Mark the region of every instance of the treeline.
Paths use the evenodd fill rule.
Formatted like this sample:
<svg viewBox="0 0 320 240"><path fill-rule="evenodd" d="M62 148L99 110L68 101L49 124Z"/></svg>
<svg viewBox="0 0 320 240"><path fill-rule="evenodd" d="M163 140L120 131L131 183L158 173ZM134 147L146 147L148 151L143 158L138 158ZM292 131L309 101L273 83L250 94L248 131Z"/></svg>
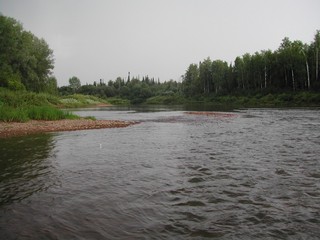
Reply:
<svg viewBox="0 0 320 240"><path fill-rule="evenodd" d="M177 96L177 95L191 99L199 99L206 96L241 95L245 96L249 94L253 96L256 94L265 95L272 93L278 94L292 92L292 93L306 91L319 92L320 88L319 65L320 31L317 31L311 44L305 44L298 40L292 41L288 38L284 38L278 49L274 51L269 50L265 50L251 54L247 53L242 56L236 58L234 62L229 64L221 60L212 61L209 57L198 64L190 64L184 75L182 75L182 83L172 80L161 83L153 78L145 77L141 80L135 77L131 79L129 76L127 80L118 77L115 81L110 80L107 84L102 81L81 86L79 79L74 85L72 77L69 81L69 86L61 87L59 90L60 94L65 95L75 93L94 95L104 98L115 97L119 97L127 99L134 103L140 103L145 101L149 98L157 96Z"/></svg>
<svg viewBox="0 0 320 240"><path fill-rule="evenodd" d="M57 79L50 73L54 66L53 52L44 39L40 39L30 32L24 30L21 24L13 18L7 17L0 14L0 86L12 90L26 90L36 92L42 92L57 93Z"/></svg>
<svg viewBox="0 0 320 240"><path fill-rule="evenodd" d="M307 91L319 93L320 89L319 63L320 31L316 31L313 41L309 45L298 40L292 41L285 37L276 51L265 50L251 54L247 53L242 56L236 58L234 62L229 64L221 60L212 61L209 57L198 64L190 64L182 78L182 83L173 80L162 82L146 76L141 78L128 76L127 80L119 77L115 80L111 80L106 83L102 80L89 84L82 85L77 77L69 78L69 85L57 88L57 80L52 74L54 63L53 52L45 41L37 37L30 32L24 30L21 24L14 19L0 14L0 87L7 88L11 90L25 90L35 92L47 92L53 94L67 95L77 93L97 96L102 98L119 97L128 100L132 103L141 103L152 97L159 97L152 100L169 100L173 102L178 98L180 103L186 99L202 99L209 95L208 99L212 99L216 96L249 95L259 94L266 95L270 93L297 92Z"/></svg>
<svg viewBox="0 0 320 240"><path fill-rule="evenodd" d="M115 81L111 80L106 83L102 80L95 82L92 84L81 85L80 81L77 77L73 77L69 79L69 86L64 86L59 88L59 93L62 95L69 95L75 93L91 95L97 96L101 98L120 97L129 100L133 104L141 103L145 101L149 98L155 96L171 96L176 94L180 94L181 87L181 83L172 80L161 83L160 81L153 78L149 78L148 76L142 77L142 79L136 77L130 78L130 75L126 80L122 78L118 77Z"/></svg>
<svg viewBox="0 0 320 240"><path fill-rule="evenodd" d="M191 64L188 68L183 76L182 91L186 97L191 97L212 94L210 93L221 95L231 95L239 92L243 94L260 91L266 93L308 90L320 91L319 64L320 32L318 29L311 44L305 44L298 40L290 42L289 38L284 38L278 49L274 51L269 50L257 52L252 55L248 53L236 58L233 64L229 64L225 61L219 60L212 61L208 58L198 64Z"/></svg>

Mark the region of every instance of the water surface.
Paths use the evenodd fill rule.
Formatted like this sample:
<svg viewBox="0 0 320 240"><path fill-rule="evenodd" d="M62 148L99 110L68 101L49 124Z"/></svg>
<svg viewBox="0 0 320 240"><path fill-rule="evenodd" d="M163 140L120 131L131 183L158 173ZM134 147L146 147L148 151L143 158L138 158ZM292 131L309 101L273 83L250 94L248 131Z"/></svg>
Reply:
<svg viewBox="0 0 320 240"><path fill-rule="evenodd" d="M308 109L253 109L236 111L234 117L186 115L181 109L168 109L164 107L145 110L124 108L80 110L79 115L93 115L100 119L136 120L141 124L119 129L105 129L45 134L0 140L0 235L4 239L208 239L318 239L320 226L320 111Z"/></svg>

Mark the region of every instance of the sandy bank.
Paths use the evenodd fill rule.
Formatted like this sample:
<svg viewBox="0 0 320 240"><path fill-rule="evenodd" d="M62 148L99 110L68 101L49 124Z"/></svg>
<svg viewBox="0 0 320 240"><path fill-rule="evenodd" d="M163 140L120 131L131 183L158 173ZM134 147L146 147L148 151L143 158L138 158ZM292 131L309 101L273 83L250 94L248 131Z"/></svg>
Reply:
<svg viewBox="0 0 320 240"><path fill-rule="evenodd" d="M25 135L30 134L48 132L70 131L91 129L112 128L121 128L136 124L136 122L107 120L99 120L81 119L78 120L62 120L54 121L32 120L24 123L16 122L0 122L0 138Z"/></svg>

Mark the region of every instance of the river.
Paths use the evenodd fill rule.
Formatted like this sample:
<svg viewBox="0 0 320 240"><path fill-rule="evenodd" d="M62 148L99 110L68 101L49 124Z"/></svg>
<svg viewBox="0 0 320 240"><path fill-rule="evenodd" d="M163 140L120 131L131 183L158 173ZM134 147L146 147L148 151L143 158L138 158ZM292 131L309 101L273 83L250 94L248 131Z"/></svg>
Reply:
<svg viewBox="0 0 320 240"><path fill-rule="evenodd" d="M102 108L78 110L77 114L84 116L92 115L99 119L133 120L141 122L127 128L90 130L55 133L0 139L0 239L211 239L320 239L320 109L246 109L233 111L231 115L198 115L186 114L183 108L171 109L165 107L141 108L125 108Z"/></svg>

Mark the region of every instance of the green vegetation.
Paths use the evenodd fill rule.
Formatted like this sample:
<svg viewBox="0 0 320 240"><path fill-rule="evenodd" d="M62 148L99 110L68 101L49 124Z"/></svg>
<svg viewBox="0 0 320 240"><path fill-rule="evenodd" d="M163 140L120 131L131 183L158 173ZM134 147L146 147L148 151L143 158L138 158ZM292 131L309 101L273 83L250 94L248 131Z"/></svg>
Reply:
<svg viewBox="0 0 320 240"><path fill-rule="evenodd" d="M176 100L180 99L177 103L183 103L180 101L182 98L181 85L182 84L172 80L161 83L153 78L149 78L148 76L144 76L141 81L138 77L129 78L126 81L118 77L115 81L110 81L106 84L101 79L99 83L96 82L92 85L89 84L80 86L75 92L80 94L91 95L106 99L112 104L136 104L145 103L147 99L157 96L163 99L169 99L168 103L173 102L170 99L174 98ZM68 86L64 86L59 88L59 92L61 96L68 95L74 93L74 88L70 85Z"/></svg>
<svg viewBox="0 0 320 240"><path fill-rule="evenodd" d="M0 15L0 121L25 121L29 119L58 119L75 117L55 108L68 108L92 106L103 104L114 104L121 105L146 103L147 104L186 104L194 102L198 102L238 107L319 106L320 100L319 51L320 47L320 30L315 33L314 40L309 44L305 44L298 40L292 41L285 37L276 51L265 50L251 54L247 53L242 56L236 57L234 63L229 64L224 61L207 58L198 64L190 64L180 82L172 80L161 82L147 76L130 78L130 72L127 79L119 78L105 82L101 80L92 84L81 85L80 79L74 76L69 79L69 85L57 88L57 81L51 72L54 63L52 51L45 41L24 30L21 24L14 19Z"/></svg>
<svg viewBox="0 0 320 240"><path fill-rule="evenodd" d="M38 94L30 92L24 91L12 91L4 88L0 88L0 121L5 121L10 122L14 121L19 122L23 122L27 121L31 119L38 120L49 120L72 119L80 118L79 117L71 113L57 108L56 106L60 104L59 98L46 93L42 93Z"/></svg>
<svg viewBox="0 0 320 240"><path fill-rule="evenodd" d="M180 95L172 95L168 96L156 96L149 98L146 100L146 104L152 104L169 105L174 105L183 104L187 102L187 100Z"/></svg>
<svg viewBox="0 0 320 240"><path fill-rule="evenodd" d="M64 111L60 109L55 108L50 106L32 106L27 108L28 117L31 119L38 120L52 120L71 119L79 119L79 117L69 112Z"/></svg>
<svg viewBox="0 0 320 240"><path fill-rule="evenodd" d="M25 122L32 119L35 120L50 120L73 119L79 119L79 117L69 112L64 111L50 106L40 106L18 107L18 108L7 106L0 106L0 121L11 122Z"/></svg>
<svg viewBox="0 0 320 240"><path fill-rule="evenodd" d="M29 120L28 115L25 109L21 108L17 108L5 106L0 106L0 121L11 122L25 122Z"/></svg>
<svg viewBox="0 0 320 240"><path fill-rule="evenodd" d="M79 117L67 111L59 109L60 108L84 107L91 106L99 104L109 104L106 101L93 96L87 96L79 94L69 95L71 96L65 96L62 98L46 93L37 93L25 91L13 91L4 88L0 88L0 121L14 121L23 122L27 121L31 119L38 120L49 120L72 119L78 119ZM94 119L93 117L89 117L89 119Z"/></svg>
<svg viewBox="0 0 320 240"><path fill-rule="evenodd" d="M21 24L12 18L0 15L0 108L0 121L19 121L23 122L32 119L55 120L67 118L77 118L72 114L56 108L60 101L58 97L52 94L57 94L57 82L54 76L50 75L53 68L53 53L44 40L38 38L31 33L24 30Z"/></svg>
<svg viewBox="0 0 320 240"><path fill-rule="evenodd" d="M60 106L62 106L65 108L71 108L82 107L93 106L103 104L109 104L109 101L104 100L100 98L94 96L78 94L71 94L73 95L69 95L60 97Z"/></svg>
<svg viewBox="0 0 320 240"><path fill-rule="evenodd" d="M21 24L14 19L0 14L0 87L5 87L14 90L25 90L36 92L47 92L53 94L57 92L57 82L54 76L50 75L54 65L53 51L49 47L45 40L38 38L30 32L24 30Z"/></svg>
<svg viewBox="0 0 320 240"><path fill-rule="evenodd" d="M75 91L78 90L81 86L81 84L80 79L74 76L73 77L69 79L69 85L73 92L77 92Z"/></svg>
<svg viewBox="0 0 320 240"><path fill-rule="evenodd" d="M115 105L130 105L130 101L128 99L124 99L119 97L110 97L112 98L107 98L107 100L110 104Z"/></svg>
<svg viewBox="0 0 320 240"><path fill-rule="evenodd" d="M21 107L30 106L55 105L59 105L60 102L59 97L46 93L37 93L25 91L12 91L4 88L0 88L0 105L7 105L11 107Z"/></svg>
<svg viewBox="0 0 320 240"><path fill-rule="evenodd" d="M79 78L74 77L69 80L70 85L59 88L59 94L64 95L78 93L97 96L107 99L112 98L115 104L126 102L133 104L145 103L150 104L180 104L197 101L218 104L233 104L237 106L299 106L320 105L319 96L320 86L319 65L320 31L317 31L311 44L305 44L298 40L292 41L285 37L276 51L265 50L251 54L247 53L240 57L236 58L233 65L221 60L212 60L208 57L198 64L190 64L182 78L182 82L177 82L172 80L161 83L153 78L146 76L141 79L136 77L130 78L130 72L126 80L119 77L114 81L110 80L106 85L103 80L81 86Z"/></svg>
<svg viewBox="0 0 320 240"><path fill-rule="evenodd" d="M202 99L202 102L213 103L218 106L229 106L230 108L253 107L289 107L312 106L320 106L320 93L308 92L285 92L283 93L273 93L263 94L259 93L255 94L250 94L245 96L243 95L224 95L220 96L214 95Z"/></svg>
<svg viewBox="0 0 320 240"><path fill-rule="evenodd" d="M252 55L248 53L236 58L233 64L228 65L226 61L219 60L212 61L209 57L198 64L191 64L183 77L182 88L184 95L188 97L215 95L236 95L240 93L244 96L248 95L252 92L271 93L280 93L308 91L319 92L320 88L319 65L320 31L317 31L311 44L305 44L298 40L290 41L289 38L284 38L278 49L274 51L268 50L257 52Z"/></svg>

